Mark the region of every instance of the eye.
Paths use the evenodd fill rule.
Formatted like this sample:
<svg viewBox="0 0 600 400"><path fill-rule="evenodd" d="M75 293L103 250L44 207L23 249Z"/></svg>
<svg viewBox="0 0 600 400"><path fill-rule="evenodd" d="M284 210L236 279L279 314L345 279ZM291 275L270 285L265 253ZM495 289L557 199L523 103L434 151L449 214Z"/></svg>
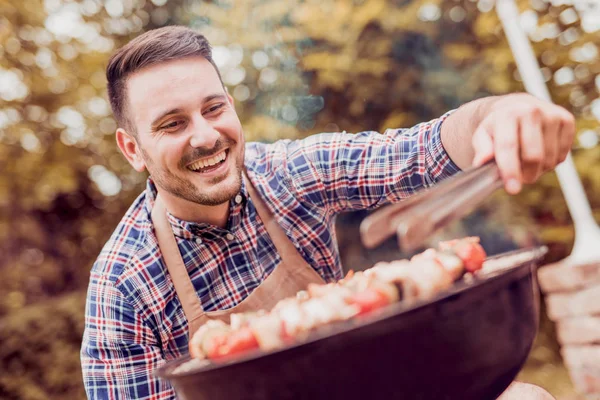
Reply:
<svg viewBox="0 0 600 400"><path fill-rule="evenodd" d="M212 106L207 110L206 114L210 114L214 113L218 111L224 107L225 103L219 103Z"/></svg>
<svg viewBox="0 0 600 400"><path fill-rule="evenodd" d="M184 123L184 121L180 120L177 120L173 121L161 126L159 130L175 131L182 127Z"/></svg>

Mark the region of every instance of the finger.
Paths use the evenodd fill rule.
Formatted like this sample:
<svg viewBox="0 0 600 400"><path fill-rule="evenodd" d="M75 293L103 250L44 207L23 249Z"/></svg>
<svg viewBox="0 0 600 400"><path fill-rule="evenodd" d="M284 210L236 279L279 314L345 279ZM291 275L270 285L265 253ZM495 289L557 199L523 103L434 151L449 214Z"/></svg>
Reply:
<svg viewBox="0 0 600 400"><path fill-rule="evenodd" d="M472 143L474 151L474 157L472 165L476 167L484 164L488 161L492 159L494 155L494 146L492 138L484 126L479 126L472 138Z"/></svg>
<svg viewBox="0 0 600 400"><path fill-rule="evenodd" d="M511 194L516 194L521 190L522 182L521 166L519 152L519 126L518 121L514 118L505 118L501 120L497 119L493 125L493 136L495 152L495 158L499 169L507 192Z"/></svg>
<svg viewBox="0 0 600 400"><path fill-rule="evenodd" d="M559 132L559 140L558 161L559 163L565 160L570 151L571 150L576 131L576 125L574 116L564 108L560 107L561 121L561 126Z"/></svg>
<svg viewBox="0 0 600 400"><path fill-rule="evenodd" d="M544 158L544 137L542 132L541 115L539 111L535 109L521 118L519 123L520 127L520 152L522 163L522 174L524 183L532 183L538 178L542 171Z"/></svg>
<svg viewBox="0 0 600 400"><path fill-rule="evenodd" d="M560 137L559 137L562 125L560 117L557 114L552 117L548 118L544 125L544 150L543 173L552 170L559 163Z"/></svg>

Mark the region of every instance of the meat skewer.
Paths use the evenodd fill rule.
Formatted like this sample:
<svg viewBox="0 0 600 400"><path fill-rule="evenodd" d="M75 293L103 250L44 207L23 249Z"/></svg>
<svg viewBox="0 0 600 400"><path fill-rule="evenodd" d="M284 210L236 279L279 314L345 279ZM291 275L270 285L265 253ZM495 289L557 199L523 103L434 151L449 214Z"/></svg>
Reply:
<svg viewBox="0 0 600 400"><path fill-rule="evenodd" d="M270 312L263 311L231 315L231 324L212 320L200 327L190 340L189 347L191 356L195 358L217 360L230 359L253 350L273 350L302 339L318 327L369 313L401 300L408 301L428 298L450 287L466 273L473 273L481 269L486 255L477 238L469 237L440 243L437 249L429 249L413 257L410 261L406 260L379 263L363 272L350 272L346 277L336 283L320 285L313 284L293 298L280 300Z"/></svg>

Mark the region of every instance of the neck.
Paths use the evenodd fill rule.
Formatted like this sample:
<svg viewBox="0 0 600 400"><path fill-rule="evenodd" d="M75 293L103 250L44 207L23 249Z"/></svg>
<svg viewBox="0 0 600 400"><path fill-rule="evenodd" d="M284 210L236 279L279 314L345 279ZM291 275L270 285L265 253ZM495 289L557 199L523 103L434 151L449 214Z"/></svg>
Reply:
<svg viewBox="0 0 600 400"><path fill-rule="evenodd" d="M210 206L202 205L189 201L159 190L158 191L168 211L177 218L188 222L201 223L207 223L222 228L226 227L229 214L229 201L216 206Z"/></svg>

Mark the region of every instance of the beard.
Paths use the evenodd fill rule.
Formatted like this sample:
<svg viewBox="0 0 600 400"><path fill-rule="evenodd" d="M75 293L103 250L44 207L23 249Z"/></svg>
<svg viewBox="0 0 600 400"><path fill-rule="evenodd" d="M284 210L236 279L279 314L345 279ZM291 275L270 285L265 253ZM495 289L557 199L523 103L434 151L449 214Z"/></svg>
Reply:
<svg viewBox="0 0 600 400"><path fill-rule="evenodd" d="M140 145L145 163L151 177L157 187L175 196L187 201L201 205L208 206L215 206L220 205L229 201L241 191L244 152L242 147L242 152L235 161L235 168L234 173L212 178L208 183L208 187L204 188L200 188L192 182L174 174L170 171L156 167L151 158ZM180 163L180 167L185 170L185 165L196 159L216 154L225 146L222 142L218 141L214 149L209 151L201 149L195 149L194 152L184 157ZM230 150L228 157L232 155Z"/></svg>

